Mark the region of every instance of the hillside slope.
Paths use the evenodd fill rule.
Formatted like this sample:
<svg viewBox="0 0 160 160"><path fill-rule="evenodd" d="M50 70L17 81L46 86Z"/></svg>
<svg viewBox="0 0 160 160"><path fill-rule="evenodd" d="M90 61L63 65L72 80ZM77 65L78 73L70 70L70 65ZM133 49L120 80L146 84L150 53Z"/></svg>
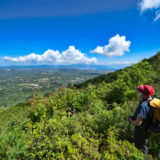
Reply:
<svg viewBox="0 0 160 160"><path fill-rule="evenodd" d="M157 80L159 78L158 69L154 66L158 60L160 53L156 55L157 58L146 59L139 63L127 68L107 75L103 75L75 87L61 88L47 97L37 95L27 103L20 106L13 107L0 113L0 159L14 159L19 160L24 159L28 160L55 159L105 159L109 160L114 159L131 159L135 160L140 159L145 159L143 154L135 148L132 143L133 135L133 127L129 128L127 120L128 115L132 115L137 103L137 97L134 87L143 84L150 84L154 86L158 96L159 84ZM153 136L152 135L149 146L149 152L155 159L158 157L160 144L157 137Z"/></svg>
<svg viewBox="0 0 160 160"><path fill-rule="evenodd" d="M133 68L133 65L124 69L119 70L115 72L112 72L108 74L104 74L92 79L90 79L82 83L75 85L77 88L80 88L88 86L88 84L98 85L98 84L103 82L108 83L112 82L116 80L117 80L118 76L122 73L122 75L124 71L128 71L128 70ZM156 72L157 74L157 76L159 76L158 73L160 70L160 52L157 53L157 54L152 57L148 59L144 59L139 63L143 62L147 62L152 68L151 67L152 72ZM139 62L138 64L136 64L138 67Z"/></svg>

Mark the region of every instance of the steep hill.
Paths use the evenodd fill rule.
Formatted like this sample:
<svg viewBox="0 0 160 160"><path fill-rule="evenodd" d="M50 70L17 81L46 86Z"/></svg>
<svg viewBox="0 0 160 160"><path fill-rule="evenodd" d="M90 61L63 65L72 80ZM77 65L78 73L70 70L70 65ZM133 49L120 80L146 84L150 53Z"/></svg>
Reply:
<svg viewBox="0 0 160 160"><path fill-rule="evenodd" d="M75 85L77 88L80 88L88 86L88 84L98 85L98 84L103 82L108 83L112 82L117 80L118 76L125 71L127 71L133 68L133 65L124 69L119 70L115 72L112 72L108 74L104 74L92 79L90 79L82 83ZM142 62L147 62L150 66L151 64L152 69L150 69L154 72L158 73L160 70L160 52L157 53L157 54L152 57L148 59L146 59L146 58L141 61L140 63L136 64L137 66ZM160 77L159 75L156 76L159 76Z"/></svg>
<svg viewBox="0 0 160 160"><path fill-rule="evenodd" d="M133 135L133 127L129 128L127 120L128 115L132 115L137 103L137 97L134 87L143 84L150 84L154 86L158 95L160 90L158 80L159 76L158 72L159 68L155 67L155 64L159 65L159 61L160 53L149 59L145 59L139 63L125 69L114 72L107 75L103 75L76 86L76 87L61 88L47 97L44 97L40 95L35 95L35 97L25 104L21 104L20 106L15 106L0 112L0 158L8 160L9 159L23 160L60 159L104 159L108 160L115 159L122 159L145 160L144 156L140 151L136 149L132 143ZM151 136L149 147L149 152L155 159L158 157L160 144L157 137Z"/></svg>

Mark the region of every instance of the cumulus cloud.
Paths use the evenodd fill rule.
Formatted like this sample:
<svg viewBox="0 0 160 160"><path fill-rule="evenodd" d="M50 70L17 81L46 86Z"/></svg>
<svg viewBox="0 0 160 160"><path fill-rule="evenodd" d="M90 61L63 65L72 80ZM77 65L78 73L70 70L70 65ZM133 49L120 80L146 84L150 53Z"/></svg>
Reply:
<svg viewBox="0 0 160 160"><path fill-rule="evenodd" d="M127 52L131 51L129 49L129 48L131 44L131 42L130 41L126 41L126 37L124 36L120 36L118 33L117 35L109 39L109 44L104 46L105 47L98 46L93 50L89 51L92 53L96 53L104 55L109 57L120 56L124 55L126 51Z"/></svg>
<svg viewBox="0 0 160 160"><path fill-rule="evenodd" d="M76 50L74 46L70 46L67 50L62 52L62 60L67 63L73 62L71 63L73 64L77 64L82 63L86 64L97 63L97 62L96 58L90 58L90 59L86 57L82 52L77 49Z"/></svg>
<svg viewBox="0 0 160 160"><path fill-rule="evenodd" d="M3 57L4 60L16 62L32 62L36 63L51 64L59 65L60 64L93 64L91 63L95 64L97 63L97 59L93 57L94 58L87 58L84 53L83 53L77 49L73 46L69 46L69 48L61 53L57 50L56 51L52 50L48 50L41 55L33 53L30 54L26 56L12 57Z"/></svg>
<svg viewBox="0 0 160 160"><path fill-rule="evenodd" d="M104 54L104 47L98 46L97 47L97 48L89 52L94 53Z"/></svg>
<svg viewBox="0 0 160 160"><path fill-rule="evenodd" d="M154 20L155 21L157 21L160 17L160 10L159 12L160 4L160 0L140 0L139 6L140 6L141 13L142 13L147 10L158 10L155 12L156 16Z"/></svg>

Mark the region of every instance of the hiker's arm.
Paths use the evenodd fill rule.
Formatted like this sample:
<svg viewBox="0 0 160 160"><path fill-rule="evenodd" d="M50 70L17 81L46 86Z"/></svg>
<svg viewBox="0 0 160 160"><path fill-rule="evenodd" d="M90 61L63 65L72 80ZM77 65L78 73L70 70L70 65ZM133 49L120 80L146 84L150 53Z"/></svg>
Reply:
<svg viewBox="0 0 160 160"><path fill-rule="evenodd" d="M131 123L136 126L140 126L142 123L143 118L139 116L138 115L136 120L134 120L130 119L132 118L128 119L130 123Z"/></svg>

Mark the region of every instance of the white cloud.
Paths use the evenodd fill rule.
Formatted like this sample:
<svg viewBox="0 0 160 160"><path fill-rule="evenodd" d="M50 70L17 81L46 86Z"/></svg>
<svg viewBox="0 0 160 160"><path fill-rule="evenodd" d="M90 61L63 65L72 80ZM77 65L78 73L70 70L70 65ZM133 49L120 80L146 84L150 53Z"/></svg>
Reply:
<svg viewBox="0 0 160 160"><path fill-rule="evenodd" d="M140 0L139 6L140 6L141 13L142 13L147 10L156 10L158 11L155 12L156 16L154 19L154 21L157 21L160 17L160 11L158 10L156 9L159 9L160 7L160 0Z"/></svg>
<svg viewBox="0 0 160 160"><path fill-rule="evenodd" d="M26 56L20 56L15 58L9 57L3 57L4 60L16 62L32 62L36 63L51 64L59 65L60 64L93 64L91 63L95 64L97 63L97 59L93 57L94 58L88 58L80 51L73 46L69 46L69 48L61 53L57 50L56 51L52 50L47 50L44 54L40 55L33 53L30 54Z"/></svg>
<svg viewBox="0 0 160 160"><path fill-rule="evenodd" d="M104 55L109 57L120 56L124 55L125 52L129 52L130 51L129 48L131 44L131 42L130 41L126 41L126 37L125 36L121 36L121 38L118 33L116 36L109 39L109 44L104 46L105 47L97 46L97 48L89 52L94 53L96 53Z"/></svg>
<svg viewBox="0 0 160 160"><path fill-rule="evenodd" d="M104 47L98 46L97 47L97 48L89 52L94 53L104 54Z"/></svg>
<svg viewBox="0 0 160 160"><path fill-rule="evenodd" d="M158 21L156 20L160 19L160 10L157 10L156 12L156 16L154 20L154 21Z"/></svg>
<svg viewBox="0 0 160 160"><path fill-rule="evenodd" d="M65 51L62 52L62 57L63 61L70 64L71 61L73 65L74 64L77 64L82 63L89 64L93 63L97 63L97 62L96 58L90 58L90 59L84 56L85 55L78 50L74 48L76 47L72 46L68 46L70 47Z"/></svg>
<svg viewBox="0 0 160 160"><path fill-rule="evenodd" d="M152 9L156 9L160 7L160 0L141 0L140 2L140 6L141 12L144 12L145 10Z"/></svg>

